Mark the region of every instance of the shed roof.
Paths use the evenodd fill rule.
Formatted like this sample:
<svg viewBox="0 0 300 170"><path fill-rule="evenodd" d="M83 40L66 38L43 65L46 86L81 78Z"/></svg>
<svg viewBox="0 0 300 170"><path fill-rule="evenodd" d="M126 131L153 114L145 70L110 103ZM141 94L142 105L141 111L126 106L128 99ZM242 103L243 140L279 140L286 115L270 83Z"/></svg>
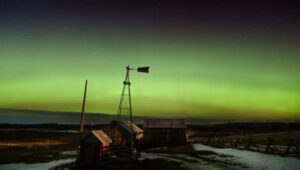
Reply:
<svg viewBox="0 0 300 170"><path fill-rule="evenodd" d="M186 128L185 120L183 119L146 119L144 122L143 127L146 128Z"/></svg>
<svg viewBox="0 0 300 170"><path fill-rule="evenodd" d="M119 120L115 120L111 123L115 122L121 126L129 132L133 134L138 133L136 134L143 133L143 130L136 125L137 124L132 123L132 129L131 126L130 121L123 121Z"/></svg>
<svg viewBox="0 0 300 170"><path fill-rule="evenodd" d="M91 131L91 134L95 136L103 145L103 146L107 146L112 143L112 140L101 130L94 130L96 131Z"/></svg>

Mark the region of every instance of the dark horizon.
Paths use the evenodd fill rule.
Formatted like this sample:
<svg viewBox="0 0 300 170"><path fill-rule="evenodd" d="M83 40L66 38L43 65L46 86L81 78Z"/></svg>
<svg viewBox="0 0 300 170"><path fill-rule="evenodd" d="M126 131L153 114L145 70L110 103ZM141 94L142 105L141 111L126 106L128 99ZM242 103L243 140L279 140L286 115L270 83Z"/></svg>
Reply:
<svg viewBox="0 0 300 170"><path fill-rule="evenodd" d="M80 112L66 112L52 111L32 110L12 109L8 109L0 108L0 124L32 125L47 124L70 125L78 125L79 127L80 121ZM199 125L231 123L274 123L278 122L287 123L299 123L299 120L281 120L271 119L267 120L251 119L247 120L231 119L226 119L210 118L210 119L203 117L179 117L175 118L171 116L167 117L163 117L139 116L133 116L133 121L138 124L142 124L144 120L148 118L167 119L177 119L184 118L187 124L192 125ZM107 124L116 118L117 114L114 115L105 113L85 113L85 117L84 124L88 125ZM122 118L126 120L126 117Z"/></svg>

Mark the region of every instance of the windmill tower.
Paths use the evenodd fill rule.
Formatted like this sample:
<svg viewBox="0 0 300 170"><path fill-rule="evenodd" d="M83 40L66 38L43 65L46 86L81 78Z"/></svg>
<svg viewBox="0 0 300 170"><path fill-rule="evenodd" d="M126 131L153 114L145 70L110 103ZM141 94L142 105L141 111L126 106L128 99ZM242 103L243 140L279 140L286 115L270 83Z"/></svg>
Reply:
<svg viewBox="0 0 300 170"><path fill-rule="evenodd" d="M124 116L127 114L125 113L129 113L129 119L131 125L132 123L132 110L131 93L130 88L131 84L130 79L130 71L133 70L137 70L137 72L148 73L149 73L149 67L139 67L136 69L132 68L128 65L127 67L126 65L126 72L125 79L123 82L123 87L122 91L119 105L118 109L117 120L121 120L123 115Z"/></svg>

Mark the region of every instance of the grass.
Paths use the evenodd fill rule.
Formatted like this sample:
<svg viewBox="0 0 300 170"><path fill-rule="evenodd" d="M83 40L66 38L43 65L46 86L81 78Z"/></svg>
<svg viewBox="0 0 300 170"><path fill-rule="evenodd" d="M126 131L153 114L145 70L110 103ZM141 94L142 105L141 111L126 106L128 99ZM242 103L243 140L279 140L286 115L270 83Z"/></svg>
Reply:
<svg viewBox="0 0 300 170"><path fill-rule="evenodd" d="M0 148L7 148L12 147L10 148L21 147L21 148L24 147L28 148L35 147L46 147L54 145L60 145L65 144L65 142L54 140L44 139L46 140L29 141L0 141Z"/></svg>
<svg viewBox="0 0 300 170"><path fill-rule="evenodd" d="M30 163L47 162L55 160L73 157L75 156L70 155L66 155L60 154L64 151L66 151L72 149L74 150L76 148L64 147L50 147L46 148L32 147L34 148L29 148L27 149L23 148L19 148L1 149L0 152L1 157L0 162L0 164L15 163L19 163L21 162L26 163Z"/></svg>

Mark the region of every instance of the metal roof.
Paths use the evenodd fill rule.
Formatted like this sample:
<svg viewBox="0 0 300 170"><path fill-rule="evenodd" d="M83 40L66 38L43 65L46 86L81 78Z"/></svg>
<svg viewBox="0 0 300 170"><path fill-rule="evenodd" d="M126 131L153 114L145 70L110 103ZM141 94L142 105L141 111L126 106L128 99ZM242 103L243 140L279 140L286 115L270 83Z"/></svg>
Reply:
<svg viewBox="0 0 300 170"><path fill-rule="evenodd" d="M143 133L143 130L136 125L137 124L132 123L132 127L131 129L130 121L125 121L116 120L112 121L115 122L121 126L129 132L133 134L138 133L136 134Z"/></svg>
<svg viewBox="0 0 300 170"><path fill-rule="evenodd" d="M146 119L144 122L143 127L146 128L186 128L185 120L183 119Z"/></svg>
<svg viewBox="0 0 300 170"><path fill-rule="evenodd" d="M102 146L107 146L111 144L112 142L112 140L101 130L96 130L98 131L94 130L96 131L91 131L92 134L104 145Z"/></svg>

